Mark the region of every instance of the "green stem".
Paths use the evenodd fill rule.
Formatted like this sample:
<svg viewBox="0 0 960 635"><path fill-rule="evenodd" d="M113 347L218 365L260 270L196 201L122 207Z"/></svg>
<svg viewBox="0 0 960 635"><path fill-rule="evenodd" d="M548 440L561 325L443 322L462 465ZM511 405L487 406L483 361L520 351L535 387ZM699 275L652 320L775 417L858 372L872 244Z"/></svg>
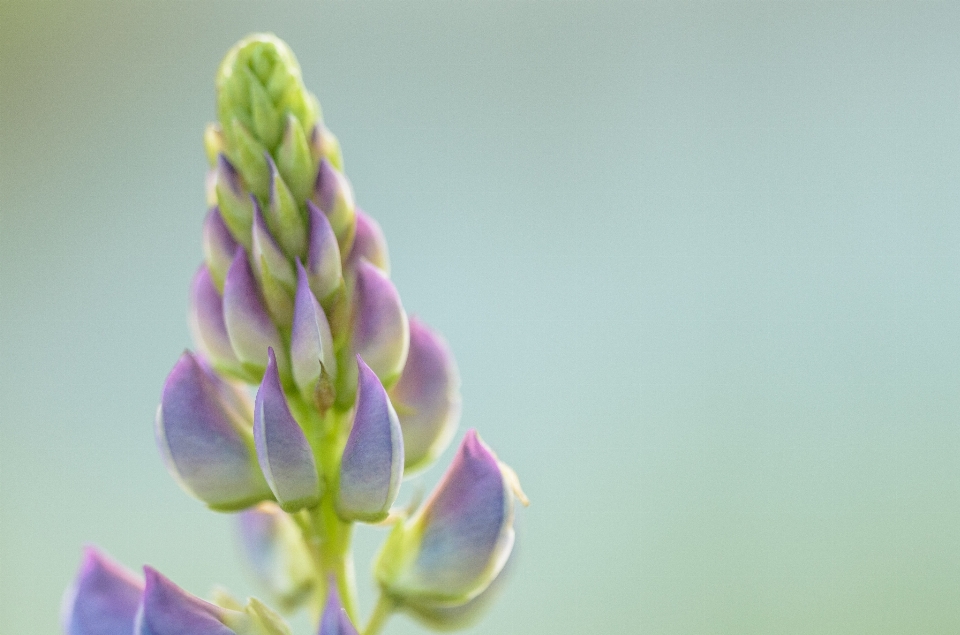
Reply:
<svg viewBox="0 0 960 635"><path fill-rule="evenodd" d="M314 525L317 529L320 537L321 574L324 581L334 581L342 603L352 621L356 623L358 615L358 605L355 579L351 551L352 523L342 521L336 513L333 496L323 496L319 506L313 509L315 521Z"/></svg>
<svg viewBox="0 0 960 635"><path fill-rule="evenodd" d="M381 594L370 618L366 626L362 631L363 635L377 635L382 629L395 608L395 604L388 596Z"/></svg>
<svg viewBox="0 0 960 635"><path fill-rule="evenodd" d="M322 473L324 492L318 505L296 519L311 550L318 580L316 585L317 593L314 599L314 616L319 618L326 599L329 583L335 584L341 601L351 620L356 624L359 612L351 548L353 524L340 519L335 510L335 499L338 488L340 460L345 442L346 430L344 415L331 410L323 415L293 391L293 395L288 399L295 416L305 430L314 452L316 462Z"/></svg>

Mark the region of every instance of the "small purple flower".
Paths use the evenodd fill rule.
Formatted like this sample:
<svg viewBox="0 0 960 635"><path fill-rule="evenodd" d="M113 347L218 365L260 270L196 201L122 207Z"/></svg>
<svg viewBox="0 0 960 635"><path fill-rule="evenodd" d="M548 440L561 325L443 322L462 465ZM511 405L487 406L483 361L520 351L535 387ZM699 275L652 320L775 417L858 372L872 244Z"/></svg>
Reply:
<svg viewBox="0 0 960 635"><path fill-rule="evenodd" d="M234 351L228 335L223 310L223 300L207 267L201 266L194 278L191 289L189 316L190 329L195 343L200 350L216 368L236 376L245 377L245 373Z"/></svg>
<svg viewBox="0 0 960 635"><path fill-rule="evenodd" d="M409 472L426 466L447 447L458 425L461 410L460 379L454 358L443 338L415 317L409 321L410 339L409 353L400 378L390 391L390 398L397 410L404 439L405 461L405 470Z"/></svg>
<svg viewBox="0 0 960 635"><path fill-rule="evenodd" d="M212 207L207 214L203 227L203 250L206 264L216 285L218 292L222 293L226 274L232 261L238 245L224 222L218 207Z"/></svg>
<svg viewBox="0 0 960 635"><path fill-rule="evenodd" d="M355 237L348 261L351 267L355 267L357 262L363 259L372 264L388 275L390 271L388 251L385 236L378 222L360 209L356 207L356 226Z"/></svg>
<svg viewBox="0 0 960 635"><path fill-rule="evenodd" d="M358 635L358 632L349 618L342 604L335 585L331 584L330 589L325 606L321 617L318 635Z"/></svg>
<svg viewBox="0 0 960 635"><path fill-rule="evenodd" d="M399 490L403 472L403 441L398 418L380 381L371 369L358 357L358 387L356 408L353 425L342 456L337 504L338 511L343 518L377 522L386 518Z"/></svg>
<svg viewBox="0 0 960 635"><path fill-rule="evenodd" d="M390 386L396 381L406 361L409 345L409 329L408 320L395 287L382 271L368 262L362 260L357 263L354 293L353 324L353 348L374 371L385 385Z"/></svg>
<svg viewBox="0 0 960 635"><path fill-rule="evenodd" d="M258 460L264 475L279 504L285 511L290 512L315 505L319 500L320 482L312 449L300 426L291 413L283 391L273 349L268 349L269 361L255 401L253 430Z"/></svg>
<svg viewBox="0 0 960 635"><path fill-rule="evenodd" d="M218 156L215 171L215 189L220 213L225 224L236 241L246 247L250 247L250 231L253 215L253 209L249 193L245 187L240 174L231 162L222 153Z"/></svg>
<svg viewBox="0 0 960 635"><path fill-rule="evenodd" d="M309 275L298 261L297 265L299 278L295 300L293 324L290 344L292 372L295 381L303 396L312 401L317 382L321 375L321 365L331 377L336 376L337 366L333 339L327 317L310 288Z"/></svg>
<svg viewBox="0 0 960 635"><path fill-rule="evenodd" d="M512 471L501 465L494 454L479 438L474 430L469 430L451 465L427 502L409 521L398 523L378 557L376 572L381 586L387 594L406 604L429 608L461 605L479 595L501 571L511 551L514 540L513 518L515 492L519 493Z"/></svg>
<svg viewBox="0 0 960 635"><path fill-rule="evenodd" d="M227 627L224 623L229 614L234 612L204 601L189 594L151 567L144 567L145 585L141 602L136 618L134 635L236 635L235 631Z"/></svg>
<svg viewBox="0 0 960 635"><path fill-rule="evenodd" d="M314 188L312 200L327 217L337 237L340 248L343 253L348 253L353 240L355 228L355 205L352 189L346 177L332 165L327 158L321 158Z"/></svg>
<svg viewBox="0 0 960 635"><path fill-rule="evenodd" d="M167 468L184 489L213 508L225 510L239 509L270 497L270 491L256 462L254 451L249 408L241 396L211 370L206 369L192 353L184 352L166 379L156 418L156 439Z"/></svg>
<svg viewBox="0 0 960 635"><path fill-rule="evenodd" d="M318 300L325 301L342 283L342 267L339 247L336 236L325 214L311 201L307 201L307 206L310 224L310 233L306 268L311 289Z"/></svg>
<svg viewBox="0 0 960 635"><path fill-rule="evenodd" d="M282 351L279 333L264 305L258 286L243 249L238 248L226 278L223 298L225 323L231 344L237 356L251 374L259 377L267 365L267 350L270 346Z"/></svg>
<svg viewBox="0 0 960 635"><path fill-rule="evenodd" d="M253 237L251 255L253 266L252 270L259 283L266 306L275 324L289 325L292 319L293 307L293 294L296 287L296 274L289 260L275 240L267 226L259 206L255 204L255 212L252 233Z"/></svg>
<svg viewBox="0 0 960 635"><path fill-rule="evenodd" d="M82 562L74 582L64 595L61 618L64 635L132 635L136 613L144 587L143 581L93 546L84 549Z"/></svg>

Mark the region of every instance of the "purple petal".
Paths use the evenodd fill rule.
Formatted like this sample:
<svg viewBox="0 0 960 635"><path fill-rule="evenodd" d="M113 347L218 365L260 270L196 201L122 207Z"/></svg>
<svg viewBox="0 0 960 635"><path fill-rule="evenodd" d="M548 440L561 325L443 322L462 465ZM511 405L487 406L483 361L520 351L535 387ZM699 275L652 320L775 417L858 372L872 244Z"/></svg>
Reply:
<svg viewBox="0 0 960 635"><path fill-rule="evenodd" d="M388 275L390 270L386 239L380 225L375 220L360 209L356 207L356 227L354 240L348 261L353 268L360 259L365 259Z"/></svg>
<svg viewBox="0 0 960 635"><path fill-rule="evenodd" d="M350 620L342 604L336 589L336 585L331 584L328 596L321 618L319 628L318 635L358 635L358 632Z"/></svg>
<svg viewBox="0 0 960 635"><path fill-rule="evenodd" d="M273 349L269 349L269 362L256 397L254 420L254 437L259 463L269 485L281 507L288 512L316 504L319 497L319 479L312 450L300 426L291 414L281 383Z"/></svg>
<svg viewBox="0 0 960 635"><path fill-rule="evenodd" d="M299 282L296 295L291 340L291 360L293 377L302 393L312 398L318 380L321 374L321 363L331 377L335 377L337 368L333 340L327 318L310 288L307 272L298 261Z"/></svg>
<svg viewBox="0 0 960 635"><path fill-rule="evenodd" d="M335 234L325 214L311 201L307 201L307 205L310 223L310 232L307 263L307 271L311 288L318 299L324 300L340 286L342 277L342 268L339 248Z"/></svg>
<svg viewBox="0 0 960 635"><path fill-rule="evenodd" d="M248 366L255 375L260 376L267 363L267 347L280 348L281 343L278 330L266 310L259 290L245 253L242 248L238 248L226 278L224 290L224 314L227 331L233 348L241 362Z"/></svg>
<svg viewBox="0 0 960 635"><path fill-rule="evenodd" d="M235 253L238 245L224 222L218 207L212 207L206 217L203 228L203 248L206 264L210 271L218 291L222 293L223 286L226 275Z"/></svg>
<svg viewBox="0 0 960 635"><path fill-rule="evenodd" d="M371 522L376 522L386 517L398 492L403 472L403 441L398 418L380 381L369 367L358 357L358 385L356 409L353 425L342 455L337 510L343 517Z"/></svg>
<svg viewBox="0 0 960 635"><path fill-rule="evenodd" d="M356 352L367 362L384 384L391 385L397 378L405 363L409 345L409 330L407 317L395 287L385 274L368 262L360 261L357 266L354 294L353 346Z"/></svg>
<svg viewBox="0 0 960 635"><path fill-rule="evenodd" d="M249 422L243 420L239 405L226 399L230 387L207 372L190 352L184 352L165 381L156 421L156 436L158 445L168 469L187 491L215 509L238 509L271 496L255 461Z"/></svg>
<svg viewBox="0 0 960 635"><path fill-rule="evenodd" d="M240 547L257 580L286 610L292 610L307 598L314 582L314 573L311 558L298 527L292 519L273 503L262 503L237 514L237 527Z"/></svg>
<svg viewBox="0 0 960 635"><path fill-rule="evenodd" d="M217 367L233 373L240 372L240 364L233 349L227 331L223 311L223 302L207 267L201 266L194 278L191 290L191 299L189 315L189 324L194 341L206 357Z"/></svg>
<svg viewBox="0 0 960 635"><path fill-rule="evenodd" d="M391 536L378 564L378 576L388 592L409 602L423 601L432 606L461 604L482 592L503 567L514 542L512 493L495 456L479 439L474 430L469 430L447 472L426 504L409 523ZM412 542L398 550L396 546L408 540Z"/></svg>
<svg viewBox="0 0 960 635"><path fill-rule="evenodd" d="M294 268L280 247L274 239L268 227L259 205L255 204L253 231L253 259L257 267L261 269L265 266L268 272L284 284L292 291L296 285Z"/></svg>
<svg viewBox="0 0 960 635"><path fill-rule="evenodd" d="M133 631L136 612L143 592L144 584L138 577L93 547L87 547L84 551L82 562L74 582L65 593L61 612L62 626L65 635L130 635Z"/></svg>
<svg viewBox="0 0 960 635"><path fill-rule="evenodd" d="M404 440L405 468L408 472L430 462L447 447L458 425L461 409L460 378L453 356L442 337L416 318L411 318L409 323L410 337L409 353L400 378L390 391L391 400L397 409Z"/></svg>
<svg viewBox="0 0 960 635"><path fill-rule="evenodd" d="M151 567L144 567L144 571L146 583L142 601L137 617L134 635L236 635L235 631L225 626L222 621L226 617L228 610L202 600L186 592Z"/></svg>
<svg viewBox="0 0 960 635"><path fill-rule="evenodd" d="M217 160L215 182L214 186L222 219L235 240L246 247L250 247L250 230L252 222L253 210L249 195L242 182L240 174L229 160L221 153Z"/></svg>
<svg viewBox="0 0 960 635"><path fill-rule="evenodd" d="M276 324L289 325L292 318L293 308L293 294L296 287L295 273L292 265L272 236L258 205L255 205L255 210L252 234L253 238L251 255L254 265L252 269L260 285L267 308Z"/></svg>
<svg viewBox="0 0 960 635"><path fill-rule="evenodd" d="M341 250L346 253L351 245L355 228L355 204L352 190L349 183L344 175L332 166L328 159L324 158L320 161L312 199L327 217L337 237Z"/></svg>

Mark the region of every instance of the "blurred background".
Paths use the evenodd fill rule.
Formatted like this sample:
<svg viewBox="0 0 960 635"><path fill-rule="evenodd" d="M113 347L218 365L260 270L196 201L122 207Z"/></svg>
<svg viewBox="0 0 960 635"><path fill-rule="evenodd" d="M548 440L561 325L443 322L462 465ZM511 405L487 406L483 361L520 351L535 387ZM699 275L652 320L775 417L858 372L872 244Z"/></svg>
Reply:
<svg viewBox="0 0 960 635"><path fill-rule="evenodd" d="M240 595L257 593L236 557L230 517L209 512L169 478L154 447L152 423L163 380L189 339L185 318L188 284L201 258L205 123L214 118L213 72L227 48L250 31L270 30L290 42L343 150L360 205L380 221L388 237L395 280L408 309L445 333L459 361L465 406L460 433L473 426L519 474L533 504L520 517L520 560L506 593L471 634L960 633L960 324L960 9L947 3L680 4L404 0L400 2L0 3L0 622L5 633L58 633L58 603L87 541L98 544L132 568L150 562L193 593L204 594L218 581ZM371 528L358 534L358 569L366 611L374 599L367 565L384 533ZM434 485L451 451L406 491ZM403 616L387 628L394 635L424 632Z"/></svg>

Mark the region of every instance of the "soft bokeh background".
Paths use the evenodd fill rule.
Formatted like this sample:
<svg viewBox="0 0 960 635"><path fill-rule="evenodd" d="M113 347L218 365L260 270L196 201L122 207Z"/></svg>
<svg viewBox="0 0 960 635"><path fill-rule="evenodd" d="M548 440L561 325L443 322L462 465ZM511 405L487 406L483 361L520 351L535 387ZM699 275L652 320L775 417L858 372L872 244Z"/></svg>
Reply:
<svg viewBox="0 0 960 635"><path fill-rule="evenodd" d="M185 317L188 282L200 259L204 124L214 116L213 74L226 48L252 30L272 30L292 44L343 148L360 204L380 220L389 239L395 279L407 307L443 331L460 360L465 406L462 430L473 426L518 472L534 504L521 516L521 560L506 595L472 634L960 633L960 139L960 13L950 4L617 4L593 2L405 2L0 3L0 617L3 633L55 634L59 596L75 571L83 542L95 542L132 567L150 562L199 595L219 581L240 594L255 593L235 556L229 517L212 513L181 492L165 472L154 448L151 425L162 381L188 339ZM373 602L366 566L382 534L370 529L358 538L364 606ZM397 618L388 633L422 632L405 618ZM418 481L429 488L443 470L438 465Z"/></svg>

